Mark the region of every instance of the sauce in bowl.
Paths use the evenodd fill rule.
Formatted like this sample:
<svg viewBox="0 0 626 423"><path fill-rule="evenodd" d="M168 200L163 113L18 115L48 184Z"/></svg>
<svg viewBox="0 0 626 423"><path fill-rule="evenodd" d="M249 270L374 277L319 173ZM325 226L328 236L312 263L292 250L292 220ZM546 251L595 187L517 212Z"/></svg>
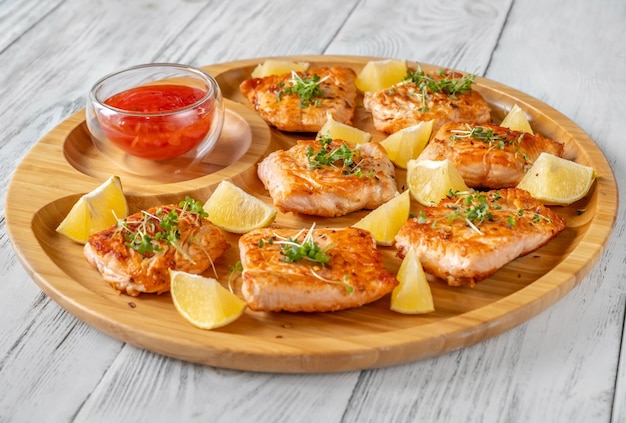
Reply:
<svg viewBox="0 0 626 423"><path fill-rule="evenodd" d="M150 160L168 160L183 155L199 145L205 138L210 130L215 109L214 97L207 96L207 91L191 86L172 84L160 84L135 87L113 95L104 101L106 105L124 112L111 114L100 118L102 129L110 141L128 154Z"/></svg>

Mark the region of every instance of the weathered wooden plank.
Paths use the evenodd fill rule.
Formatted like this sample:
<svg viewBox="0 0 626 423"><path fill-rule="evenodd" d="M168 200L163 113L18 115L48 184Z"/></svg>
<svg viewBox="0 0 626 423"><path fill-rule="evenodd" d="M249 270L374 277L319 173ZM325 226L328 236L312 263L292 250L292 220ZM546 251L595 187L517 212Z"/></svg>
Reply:
<svg viewBox="0 0 626 423"><path fill-rule="evenodd" d="M201 421L224 422L236 421L289 422L338 421L349 400L358 372L333 375L296 375L260 374L212 368L179 361L127 346L120 354L97 388L75 417L75 422L146 421L166 422L171 421Z"/></svg>
<svg viewBox="0 0 626 423"><path fill-rule="evenodd" d="M624 396L613 390L611 381L616 368L624 324L623 252L619 245L623 244L624 221L619 221L606 252L596 267L580 286L554 307L519 328L476 346L429 361L373 373L362 378L346 416L347 421L369 420L382 408L389 411L391 421L609 421L612 404L614 399L613 421L624 420ZM618 10L600 5L588 14L584 2L557 3L559 2L515 2L487 71L486 76L525 91L550 104L576 121L595 138L613 164L618 181L626 177L623 166L615 161L625 152L618 127L610 124L624 115L624 106L621 101L624 85L616 81L626 72L622 47L609 41L618 38L625 15L623 6ZM595 57L599 50L602 58L615 57L615 61L598 63ZM624 392L624 363L617 390ZM600 32L596 28L599 22L611 23ZM617 93L611 93L607 87L614 87ZM586 20L573 19L585 15Z"/></svg>
<svg viewBox="0 0 626 423"><path fill-rule="evenodd" d="M37 26L38 21L45 19L46 15L58 7L61 1L51 1L43 2L35 0L25 0L20 2L6 1L0 1L0 27L4 28L0 35L0 53L7 49L15 41L33 28Z"/></svg>
<svg viewBox="0 0 626 423"><path fill-rule="evenodd" d="M453 68L482 75L487 67L510 8L511 1L487 1L469 0L445 2L424 1L426 2L396 1L389 3L365 0L353 13L326 51L329 54L350 54L399 58Z"/></svg>
<svg viewBox="0 0 626 423"><path fill-rule="evenodd" d="M499 46L487 74L539 98L574 120L597 142L612 166L618 181L626 179L626 171L620 160L626 152L619 123L626 114L626 107L621 99L626 93L626 86L623 82L626 69L626 57L623 46L614 41L623 38L623 24L626 20L626 4L600 0L592 9L582 0L566 3L537 1L533 2L516 2ZM538 353L554 358L549 380L537 386L536 393L518 403L533 410L528 412L531 421L539 417L554 421L575 421L608 420L611 415L611 404L613 399L613 421L623 421L626 417L624 362L623 348L619 366L622 372L618 377L615 391L612 382L619 361L620 341L624 336L624 317L626 300L623 247L624 219L618 219L613 235L600 262L575 291L545 317L545 328L539 328L543 341L538 346ZM528 369L534 374L539 374L548 363L539 362ZM516 391L522 391L522 384L513 384ZM626 194L623 184L620 188L620 198ZM537 15L560 18L542 20ZM560 363L576 363L565 366Z"/></svg>
<svg viewBox="0 0 626 423"><path fill-rule="evenodd" d="M4 70L1 74L0 118L5 129L0 146L1 174L2 185L6 187L17 159L49 129L83 106L89 86L105 73L137 63L157 61L195 62L199 65L254 55L279 54L272 39L280 39L294 49L279 48L284 54L301 53L304 46L318 54L336 31L334 26L346 19L337 14L325 24L326 37L317 38L320 44L309 43L318 27L289 2L275 2L260 11L256 2L157 2L138 4L118 1L104 3L66 2L13 43L2 55ZM145 397L151 407L147 409L155 421L167 421L179 414L174 406L164 415L161 407L183 384L195 394L188 400L197 402L199 408L189 407L191 419L197 412L204 413L207 404L220 404L226 414L232 406L232 390L220 387L223 371L180 362L128 347L79 322L39 292L35 285L30 282L18 264L14 254L2 259L1 274L3 299L9 305L0 310L2 321L13 322L1 342L0 376L1 384L0 420L22 421L43 420L69 421L78 412L77 420L111 421L101 416L116 415L142 420L146 417L146 409L128 407L128 389L136 389L140 395L150 391L154 384L170 386L166 396ZM261 400L267 393L258 386L265 386L275 391L277 398L293 395L293 387L285 384L275 375L255 375L242 373L241 377L250 391L253 401L234 409L249 412L263 402L266 415L274 415L276 403ZM356 376L335 377L341 394L310 385L309 394L319 393L313 404L343 402L328 409L328 415L336 417L344 409ZM118 375L129 373L140 367L156 378L131 382L130 387L116 384ZM249 20L264 19L271 23L284 14L286 26L275 25L258 37ZM305 413L304 399L293 402L290 411ZM67 385L68 378L72 385L59 405L59 387ZM292 40L278 36L285 29L303 36ZM103 397L120 406L104 410L99 404ZM207 49L215 38L222 43L221 51ZM174 381L170 372L171 367L180 369L181 380ZM37 97L38 101L13 103L16 98ZM3 227L1 243L9 251L8 238ZM262 40L263 51L249 40ZM329 10L333 2L325 1L321 10ZM207 389L198 389L197 380L202 380ZM233 36L241 36L240 43L232 44ZM189 373L186 369L193 369L194 377L187 380ZM34 406L25 408L20 398ZM238 25L237 33L228 28L234 24ZM170 363L164 370L162 361ZM342 9L348 14L350 6Z"/></svg>
<svg viewBox="0 0 626 423"><path fill-rule="evenodd" d="M516 330L481 344L431 360L389 369L337 375L262 375L213 369L179 362L121 344L81 324L39 293L12 256L0 256L0 314L4 338L0 342L0 421L64 420L87 421L255 420L262 421L385 421L608 421L614 397L613 421L626 420L624 352L615 393L611 390L623 328L625 293L623 263L624 210L604 258L579 287L554 307ZM527 92L556 107L587 130L607 154L620 181L626 176L619 158L624 157L618 122L624 115L624 51L620 43L625 5L603 0L591 9L582 0L560 5L557 1L515 2L506 22L510 2L433 2L394 3L369 1L335 7L327 0L312 9L309 2L150 2L63 3L30 30L5 36L0 53L0 126L5 131L0 139L1 217L4 209L4 193L15 162L50 128L83 106L87 88L100 76L119 67L146 61L178 61L201 65L248 57L311 53L352 54L399 57L474 71ZM0 217L0 251L8 251L4 221ZM31 97L40 89L43 93L37 102L15 102L21 96ZM36 2L38 7L56 8L56 3ZM6 2L11 11L19 2Z"/></svg>
<svg viewBox="0 0 626 423"><path fill-rule="evenodd" d="M257 57L293 55L320 54L329 53L325 50L334 39L338 30L351 13L358 1L354 0L338 2L331 0L320 0L312 4L300 1L287 1L258 2L251 0L241 0L234 2L210 2L176 39L172 40L161 53L170 60L199 66Z"/></svg>

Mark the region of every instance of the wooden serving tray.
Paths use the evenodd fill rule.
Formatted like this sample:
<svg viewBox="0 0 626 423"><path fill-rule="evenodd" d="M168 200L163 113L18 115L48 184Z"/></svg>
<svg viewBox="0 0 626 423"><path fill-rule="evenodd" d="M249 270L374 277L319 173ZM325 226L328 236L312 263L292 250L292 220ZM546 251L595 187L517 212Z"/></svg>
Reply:
<svg viewBox="0 0 626 423"><path fill-rule="evenodd" d="M84 259L81 246L56 233L55 229L81 195L92 190L112 174L120 175L131 211L181 200L186 194L204 202L220 180L227 178L270 204L271 200L256 175L256 163L271 150L290 147L300 136L268 128L239 92L238 86L264 58L209 66L204 69L217 78L226 99L227 114L224 132L215 151L198 168L180 175L144 178L125 173L101 156L90 141L82 110L58 125L35 145L16 170L7 193L6 216L9 233L22 264L44 292L79 319L120 340L171 357L219 367L266 372L330 372L382 367L430 357L477 343L519 325L553 304L581 281L599 259L616 219L618 197L614 175L600 149L577 125L556 110L523 93L487 79L477 78L475 86L494 108L493 119L498 122L516 102L527 114L535 131L565 143L568 158L596 169L597 180L588 196L571 206L554 208L567 222L567 229L545 247L516 260L473 288L452 288L437 280L430 281L436 309L432 314L409 316L390 312L389 296L360 308L330 313L261 313L247 310L241 318L224 328L208 331L194 328L177 313L168 294L133 297L118 295ZM279 214L275 225L291 227L349 226L368 212L364 211L333 219ZM311 62L311 67L340 64L359 70L371 58L343 56L298 56L283 59ZM239 261L235 234L226 234L233 247L218 262L218 276L224 284L228 278L228 265ZM385 137L373 129L369 114L360 107L354 124L371 132L376 141ZM387 268L395 273L400 265L393 247L381 247ZM405 171L397 171L399 189L403 190ZM412 212L419 210L419 205L413 201Z"/></svg>

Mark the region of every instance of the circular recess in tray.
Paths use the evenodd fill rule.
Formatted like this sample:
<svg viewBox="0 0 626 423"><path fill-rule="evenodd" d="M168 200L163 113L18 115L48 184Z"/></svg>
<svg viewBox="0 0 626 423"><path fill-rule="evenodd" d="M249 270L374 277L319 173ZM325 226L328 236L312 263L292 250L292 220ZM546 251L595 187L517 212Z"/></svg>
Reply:
<svg viewBox="0 0 626 423"><path fill-rule="evenodd" d="M132 163L128 162L120 166L101 154L92 142L86 123L82 121L68 133L63 146L63 154L70 165L81 173L100 179L106 178L112 174L120 176L123 181L132 181L146 185L163 184L187 181L218 173L233 165L245 163L252 164L256 163L269 146L270 139L267 126L256 114L247 108L235 102L226 100L226 105L224 125L221 135L213 150L198 164L179 173L169 172L165 169L157 174L146 176L137 175L125 170L124 167L132 167ZM120 157L119 160L132 160L132 158ZM236 176L228 171L226 177Z"/></svg>

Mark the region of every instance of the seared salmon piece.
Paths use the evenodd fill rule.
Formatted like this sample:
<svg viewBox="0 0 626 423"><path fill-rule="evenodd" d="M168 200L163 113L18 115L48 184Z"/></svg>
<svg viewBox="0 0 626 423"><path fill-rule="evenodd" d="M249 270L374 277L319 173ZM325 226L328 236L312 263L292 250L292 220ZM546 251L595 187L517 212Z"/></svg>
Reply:
<svg viewBox="0 0 626 423"><path fill-rule="evenodd" d="M198 214L187 211L176 205L163 205L133 214L114 226L91 235L83 251L89 263L101 273L105 280L117 291L132 296L137 296L141 293L161 293L168 292L170 288L169 268L199 275L209 268L230 246L219 228ZM175 242L167 241L173 238Z"/></svg>
<svg viewBox="0 0 626 423"><path fill-rule="evenodd" d="M436 206L424 208L419 215L408 220L400 230L395 239L399 257L404 257L411 247L415 250L426 272L445 280L450 286L474 285L492 275L512 260L535 250L546 244L565 229L565 220L538 201L532 198L528 192L514 188L461 195L443 200Z"/></svg>
<svg viewBox="0 0 626 423"><path fill-rule="evenodd" d="M389 159L383 147L377 142L350 145L342 140L333 140L326 138L319 140L302 140L297 142L295 146L287 150L278 150L271 153L259 163L257 173L273 200L275 206L282 212L291 212L328 217L341 216L353 211L363 209L373 209L394 197L397 192L394 165Z"/></svg>
<svg viewBox="0 0 626 423"><path fill-rule="evenodd" d="M538 134L534 135L490 124L449 123L443 126L434 136L416 160L450 160L454 166L459 172L468 186L476 188L504 188L516 186L542 152L546 152L561 157L564 149L562 144Z"/></svg>
<svg viewBox="0 0 626 423"><path fill-rule="evenodd" d="M280 130L294 132L318 132L327 120L327 115L331 115L335 121L351 125L356 107L357 90L355 85L356 73L350 68L338 66L318 68L306 71L289 73L245 80L240 85L241 92L249 101L252 106L266 122Z"/></svg>
<svg viewBox="0 0 626 423"><path fill-rule="evenodd" d="M242 293L249 307L257 311L322 312L334 311L361 306L379 299L393 290L398 283L395 277L383 267L382 253L376 249L375 240L369 232L358 228L320 229L311 228L302 230L269 228L255 230L244 235L238 240L243 270ZM309 244L307 251L314 249L322 254L317 261L301 258L289 248L295 244Z"/></svg>
<svg viewBox="0 0 626 423"><path fill-rule="evenodd" d="M433 120L433 131L437 131L442 125L451 122L471 122L482 123L491 121L490 112L491 108L479 92L471 88L473 78L460 73L444 70L437 72L424 72L420 70L412 73L415 79L403 81L389 88L375 92L364 92L363 107L372 114L374 125L377 130L390 134L423 121Z"/></svg>

